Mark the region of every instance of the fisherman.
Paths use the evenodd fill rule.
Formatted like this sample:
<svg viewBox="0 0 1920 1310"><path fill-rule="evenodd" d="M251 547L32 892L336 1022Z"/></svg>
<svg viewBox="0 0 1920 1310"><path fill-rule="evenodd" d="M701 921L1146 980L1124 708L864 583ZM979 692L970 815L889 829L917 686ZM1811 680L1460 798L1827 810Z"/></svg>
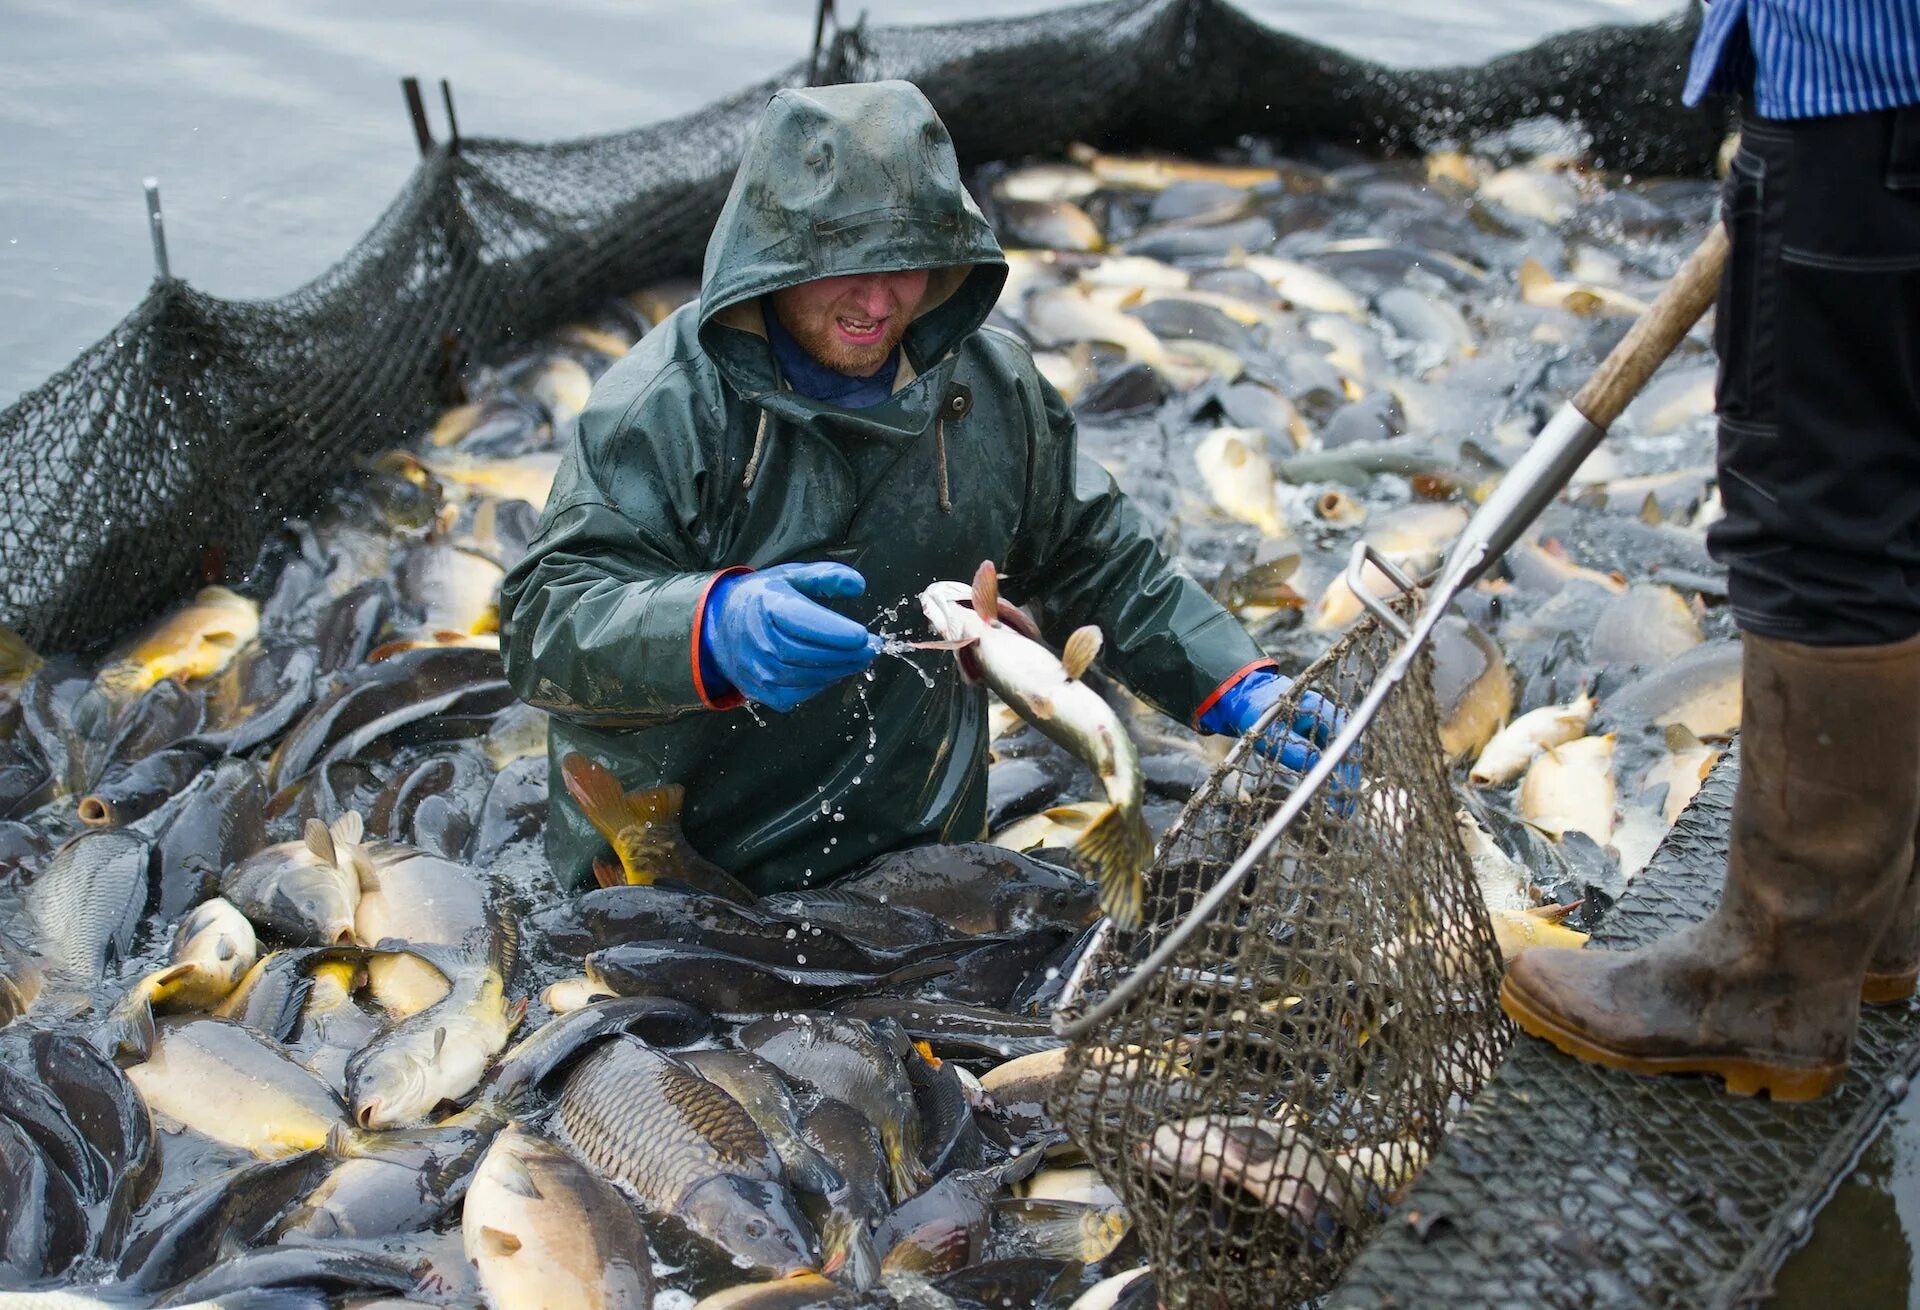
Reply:
<svg viewBox="0 0 1920 1310"><path fill-rule="evenodd" d="M754 130L707 249L700 299L676 312L599 380L560 468L531 551L503 582L500 614L507 673L520 696L551 714L549 857L563 883L586 885L607 844L562 785L561 761L577 751L609 768L626 790L684 784L683 830L694 848L762 894L824 883L887 851L984 836L988 729L984 689L964 683L952 658L877 658L918 620L917 595L935 580L970 580L983 560L996 562L1008 598L1031 607L1055 647L1082 624L1098 625L1112 672L1157 709L1207 732L1243 734L1290 684L1236 621L1162 554L1151 526L1098 465L1078 455L1073 415L1014 337L983 326L1007 276L1001 248L964 187L948 130L916 87L896 81L777 92ZM1280 747L1283 764L1307 769L1336 715L1314 699Z"/></svg>
<svg viewBox="0 0 1920 1310"><path fill-rule="evenodd" d="M1708 536L1713 555L1728 566L1731 609L1745 641L1740 773L1722 902L1702 923L1632 953L1530 951L1515 962L1502 989L1503 1006L1522 1028L1583 1059L1631 1072L1702 1072L1723 1076L1730 1091L1799 1101L1830 1093L1844 1077L1861 1003L1902 1003L1914 993L1920 958L1914 855L1920 793L1920 16L1912 0L1838 0L1793 6L1777 0L1713 0L1706 12L1685 93L1690 105L1710 91L1740 92L1743 132L1723 193L1731 247L1717 311L1720 492L1727 512Z"/></svg>

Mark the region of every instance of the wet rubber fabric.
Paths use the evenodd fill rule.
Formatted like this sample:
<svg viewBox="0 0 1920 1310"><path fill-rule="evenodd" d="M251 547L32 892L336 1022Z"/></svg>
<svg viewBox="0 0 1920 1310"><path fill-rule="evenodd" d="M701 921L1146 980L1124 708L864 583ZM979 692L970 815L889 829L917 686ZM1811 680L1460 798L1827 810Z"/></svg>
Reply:
<svg viewBox="0 0 1920 1310"><path fill-rule="evenodd" d="M1920 632L1920 106L1874 113L1789 121L1747 115L1723 195L1731 249L1717 310L1720 487L1727 515L1709 531L1709 550L1729 568L1731 605L1742 630L1814 645L1867 645L1899 641Z"/></svg>
<svg viewBox="0 0 1920 1310"><path fill-rule="evenodd" d="M575 750L603 762L631 789L678 781L686 786L685 831L695 848L763 893L820 883L890 849L980 837L985 818L985 690L962 682L950 655L882 656L871 670L780 714L711 698L695 659L702 599L722 569L821 560L847 562L867 578L867 595L833 604L877 632L925 637L915 597L935 579L969 579L984 558L997 562L1008 598L1030 606L1054 642L1087 622L1103 629L1107 667L1150 703L1185 722L1225 680L1263 657L1243 628L1161 554L1145 521L1099 466L1078 456L1073 416L1014 338L982 326L1006 276L997 241L964 190L946 129L916 88L897 82L783 91L773 97L753 136L708 248L701 300L675 313L600 379L564 459L532 550L502 586L502 631L507 673L521 696L551 713L549 856L562 883L584 885L604 844L567 796L557 768ZM925 267L934 270L888 401L855 411L807 399L780 385L758 297L815 277Z"/></svg>

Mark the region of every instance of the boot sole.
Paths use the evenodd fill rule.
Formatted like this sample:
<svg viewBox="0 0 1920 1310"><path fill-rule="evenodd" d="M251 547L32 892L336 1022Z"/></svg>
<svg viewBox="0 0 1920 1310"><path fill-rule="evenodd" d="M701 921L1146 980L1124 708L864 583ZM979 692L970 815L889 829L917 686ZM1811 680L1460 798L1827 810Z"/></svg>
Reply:
<svg viewBox="0 0 1920 1310"><path fill-rule="evenodd" d="M1514 987L1510 977L1502 982L1499 997L1502 1009L1525 1032L1543 1040L1576 1059L1633 1074L1647 1075L1708 1074L1723 1078L1728 1094L1749 1097L1765 1091L1775 1101L1796 1102L1819 1100L1838 1088L1844 1079L1847 1066L1799 1066L1776 1064L1746 1056L1718 1055L1656 1057L1641 1056L1607 1047L1566 1027Z"/></svg>
<svg viewBox="0 0 1920 1310"><path fill-rule="evenodd" d="M1861 992L1862 1003L1872 1005L1891 1005L1906 1002L1913 997L1920 982L1920 969L1888 973L1869 972L1864 977Z"/></svg>

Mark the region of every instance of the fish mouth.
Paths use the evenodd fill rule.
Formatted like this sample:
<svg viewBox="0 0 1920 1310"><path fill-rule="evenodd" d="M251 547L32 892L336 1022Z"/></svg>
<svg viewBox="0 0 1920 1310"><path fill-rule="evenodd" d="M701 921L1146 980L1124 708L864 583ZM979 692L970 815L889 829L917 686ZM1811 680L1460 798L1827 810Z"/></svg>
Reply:
<svg viewBox="0 0 1920 1310"><path fill-rule="evenodd" d="M359 1108L356 1114L356 1118L362 1128L370 1130L376 1127L375 1120L382 1108L382 1103L377 1099L370 1099Z"/></svg>
<svg viewBox="0 0 1920 1310"><path fill-rule="evenodd" d="M96 828L111 826L114 822L113 808L107 801L97 795L88 795L79 802L77 812L80 821L87 826Z"/></svg>

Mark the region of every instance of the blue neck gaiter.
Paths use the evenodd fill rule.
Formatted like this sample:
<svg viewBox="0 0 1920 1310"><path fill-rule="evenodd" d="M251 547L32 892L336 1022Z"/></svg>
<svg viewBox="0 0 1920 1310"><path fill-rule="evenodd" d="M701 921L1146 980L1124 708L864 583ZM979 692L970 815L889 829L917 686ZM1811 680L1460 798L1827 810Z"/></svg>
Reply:
<svg viewBox="0 0 1920 1310"><path fill-rule="evenodd" d="M762 311L768 338L780 372L790 389L810 399L852 409L866 408L884 401L891 395L900 357L898 347L872 377L856 377L841 373L817 361L795 340L779 321L770 304L763 298Z"/></svg>

